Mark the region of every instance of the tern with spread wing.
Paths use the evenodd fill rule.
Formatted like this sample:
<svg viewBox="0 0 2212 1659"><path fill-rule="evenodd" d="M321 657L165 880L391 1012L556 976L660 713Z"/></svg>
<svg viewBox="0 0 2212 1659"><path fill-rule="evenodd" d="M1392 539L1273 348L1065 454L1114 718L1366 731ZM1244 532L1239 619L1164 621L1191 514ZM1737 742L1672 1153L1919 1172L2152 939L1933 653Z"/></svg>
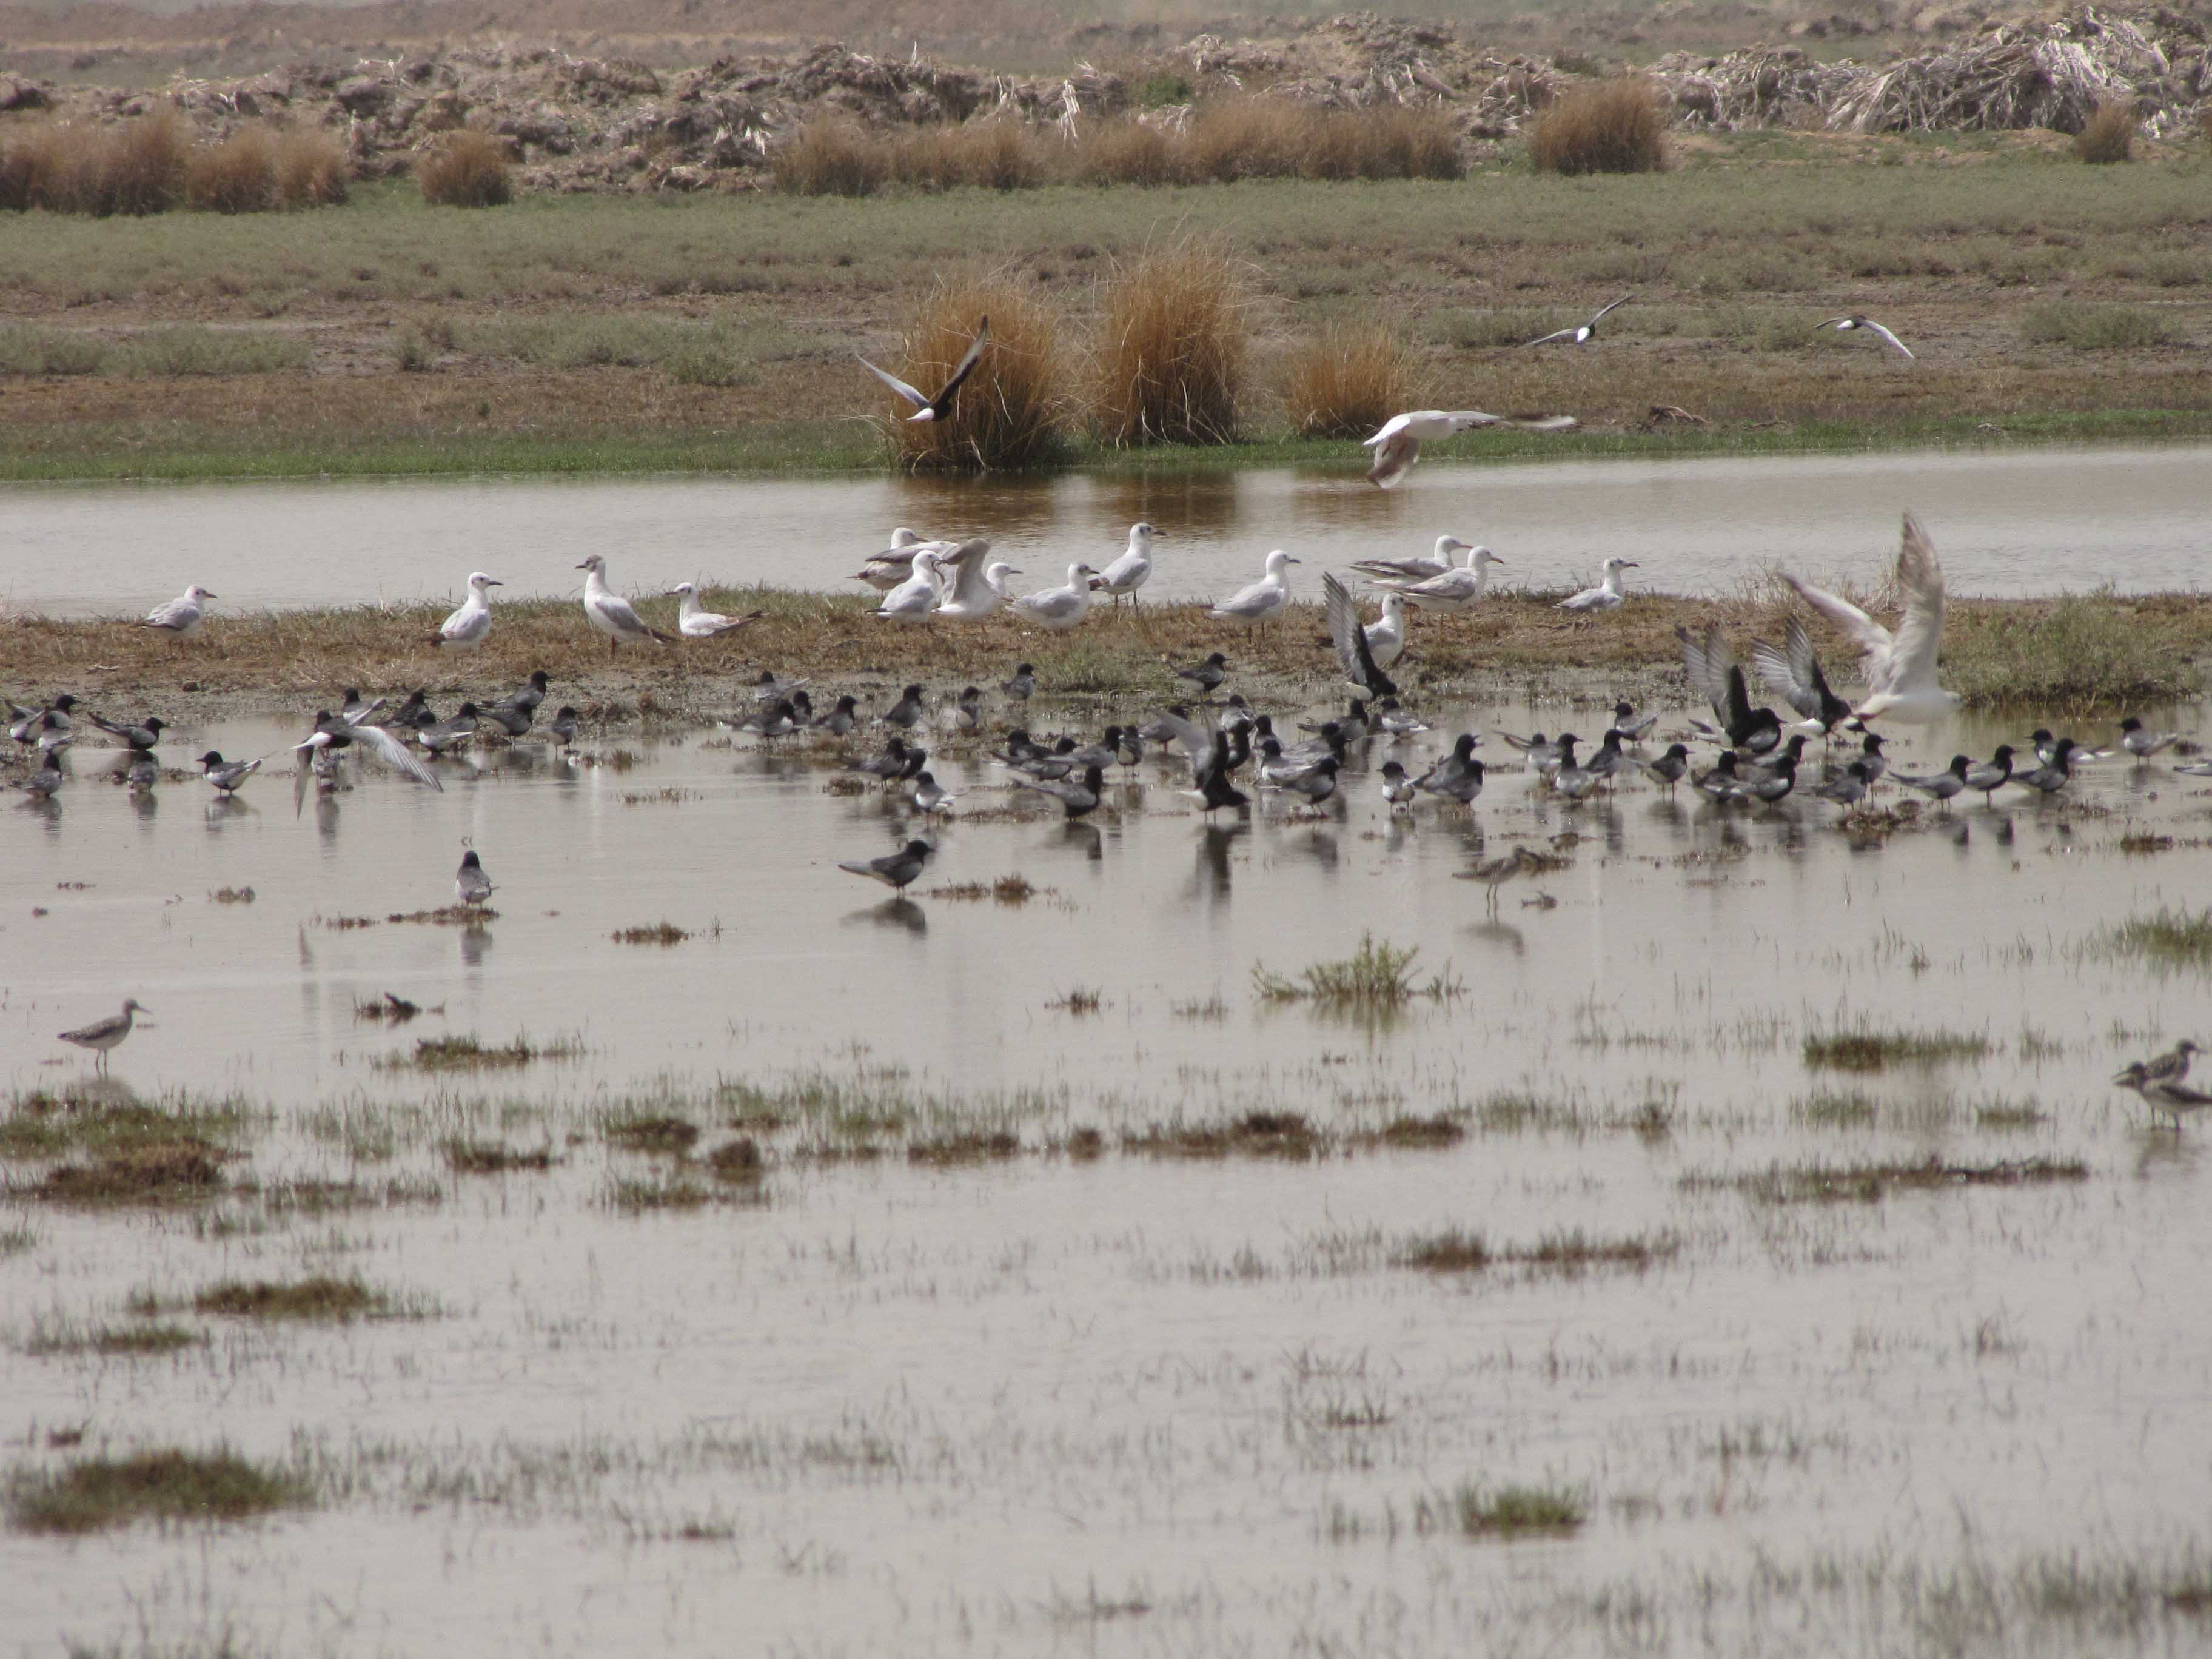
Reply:
<svg viewBox="0 0 2212 1659"><path fill-rule="evenodd" d="M1604 306L1585 323L1563 329L1527 343L1531 347L1559 341L1577 344L1585 343L1595 337L1598 324L1614 309L1626 303L1629 296L1625 295Z"/></svg>
<svg viewBox="0 0 2212 1659"><path fill-rule="evenodd" d="M1826 736L1851 716L1850 705L1832 690L1809 636L1800 618L1793 616L1788 620L1784 647L1780 650L1764 640L1753 643L1752 656L1766 686L1803 718L1808 727Z"/></svg>
<svg viewBox="0 0 2212 1659"><path fill-rule="evenodd" d="M989 343L988 316L980 319L978 330L969 347L945 384L933 397L927 396L903 380L863 358L856 359L889 388L915 407L916 412L906 418L915 422L943 420L949 412L956 394L979 363Z"/></svg>
<svg viewBox="0 0 2212 1659"><path fill-rule="evenodd" d="M1329 635L1347 684L1362 697L1395 696L1397 688L1379 663L1368 629L1361 624L1351 593L1334 571L1323 574L1324 610ZM1397 650L1402 650L1403 599L1394 593L1386 601L1386 609L1394 601L1398 607Z"/></svg>
<svg viewBox="0 0 2212 1659"><path fill-rule="evenodd" d="M1005 561L986 562L991 544L988 539L977 538L963 542L937 562L941 596L936 613L939 617L958 621L981 621L992 615L1010 600L1005 578L1022 572Z"/></svg>
<svg viewBox="0 0 2212 1659"><path fill-rule="evenodd" d="M1840 332L1864 330L1873 332L1908 360L1914 360L1914 355L1891 330L1862 314L1852 314L1824 320L1815 329L1832 329Z"/></svg>
<svg viewBox="0 0 2212 1659"><path fill-rule="evenodd" d="M1843 629L1860 648L1869 693L1851 712L1862 720L1881 717L1909 723L1930 723L1948 718L1960 707L1960 696L1936 684L1945 599L1944 578L1933 544L1909 513L1904 519L1895 580L1905 598L1904 612L1894 634L1857 606L1784 572L1783 576L1803 599Z"/></svg>
<svg viewBox="0 0 2212 1659"><path fill-rule="evenodd" d="M313 765L349 747L364 746L388 765L441 793L443 786L427 764L384 727L364 723L350 723L326 711L319 711L311 735L294 749L299 757L295 780L295 817L302 806Z"/></svg>

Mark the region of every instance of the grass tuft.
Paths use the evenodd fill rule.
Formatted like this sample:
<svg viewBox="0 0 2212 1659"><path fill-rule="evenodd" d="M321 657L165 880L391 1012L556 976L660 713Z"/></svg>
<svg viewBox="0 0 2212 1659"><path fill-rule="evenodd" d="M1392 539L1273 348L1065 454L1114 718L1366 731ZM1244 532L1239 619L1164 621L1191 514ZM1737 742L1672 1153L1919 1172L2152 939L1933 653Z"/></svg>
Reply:
<svg viewBox="0 0 2212 1659"><path fill-rule="evenodd" d="M433 205L478 208L506 204L513 199L513 185L508 153L504 142L490 134L466 128L453 130L417 167L417 179L423 201Z"/></svg>
<svg viewBox="0 0 2212 1659"><path fill-rule="evenodd" d="M1452 1493L1452 1508L1460 1530L1470 1536L1514 1536L1536 1533L1571 1533L1582 1527L1588 1516L1588 1500L1580 1492L1553 1487L1504 1486L1486 1492L1468 1482Z"/></svg>
<svg viewBox="0 0 2212 1659"><path fill-rule="evenodd" d="M520 1067L541 1060L573 1059L582 1052L580 1043L561 1041L538 1046L521 1034L505 1046L485 1046L472 1033L419 1039L410 1055L380 1058L374 1062L381 1069L410 1068L428 1072Z"/></svg>
<svg viewBox="0 0 2212 1659"><path fill-rule="evenodd" d="M1391 329L1377 323L1332 324L1321 336L1293 351L1285 368L1285 412L1297 434L1304 438L1364 439L1396 412L1411 406L1419 360L1407 343Z"/></svg>
<svg viewBox="0 0 2212 1659"><path fill-rule="evenodd" d="M811 121L775 152L770 167L776 187L786 193L804 196L866 197L880 190L890 174L890 155L854 123L841 118Z"/></svg>
<svg viewBox="0 0 2212 1659"><path fill-rule="evenodd" d="M218 1150L194 1139L179 1139L132 1146L89 1164L64 1164L50 1170L33 1190L44 1200L81 1206L191 1202L214 1196L224 1185Z"/></svg>
<svg viewBox="0 0 2212 1659"><path fill-rule="evenodd" d="M1217 248L1189 242L1150 251L1116 272L1105 289L1094 395L1100 434L1108 444L1125 446L1164 443L1215 445L1231 443L1237 436L1247 355L1247 289L1242 267Z"/></svg>
<svg viewBox="0 0 2212 1659"><path fill-rule="evenodd" d="M1308 1000L1333 1010L1363 1013L1395 1011L1418 997L1437 1002L1459 994L1463 988L1445 971L1418 985L1412 972L1419 947L1399 948L1364 934L1353 956L1339 961L1310 963L1296 979L1286 978L1255 963L1252 976L1256 994L1268 1001Z"/></svg>
<svg viewBox="0 0 2212 1659"><path fill-rule="evenodd" d="M616 942L635 945L673 946L691 939L692 933L665 921L654 925L634 927L616 931L611 936Z"/></svg>
<svg viewBox="0 0 2212 1659"><path fill-rule="evenodd" d="M58 1472L20 1470L9 1481L6 1500L11 1524L25 1531L80 1534L146 1518L185 1521L239 1519L284 1508L305 1507L310 1498L305 1483L292 1474L268 1469L222 1449L207 1455L168 1449L118 1459L103 1457L74 1462Z"/></svg>
<svg viewBox="0 0 2212 1659"><path fill-rule="evenodd" d="M2094 165L2119 163L2131 160L2136 126L2135 111L2128 102L2115 101L2100 104L2075 137L2074 149L2083 162Z"/></svg>
<svg viewBox="0 0 2212 1659"><path fill-rule="evenodd" d="M2212 969L2212 909L2201 912L2161 907L2156 911L2106 925L2091 936L2088 947L2092 953L2110 959L2136 959L2163 971Z"/></svg>
<svg viewBox="0 0 2212 1659"><path fill-rule="evenodd" d="M1536 170L1571 176L1591 173L1634 173L1664 170L1668 160L1662 95L1649 80L1631 74L1564 96L1537 118L1529 132L1528 154Z"/></svg>
<svg viewBox="0 0 2212 1659"><path fill-rule="evenodd" d="M1990 1049L1985 1036L1948 1031L1883 1030L1863 1026L1807 1036L1803 1042L1802 1059L1808 1067L1876 1073L1893 1066L1929 1066L1943 1063L1984 1058Z"/></svg>
<svg viewBox="0 0 2212 1659"><path fill-rule="evenodd" d="M224 1280L196 1293L192 1307L200 1313L267 1319L309 1320L348 1322L358 1318L386 1316L395 1311L392 1298L357 1279L318 1275L295 1281L257 1280Z"/></svg>
<svg viewBox="0 0 2212 1659"><path fill-rule="evenodd" d="M2052 301L2027 308L2021 325L2023 337L2032 343L2062 343L2081 351L2140 349L2167 344L2172 339L2172 329L2157 315L2141 307L2121 305L2094 306L2071 301Z"/></svg>

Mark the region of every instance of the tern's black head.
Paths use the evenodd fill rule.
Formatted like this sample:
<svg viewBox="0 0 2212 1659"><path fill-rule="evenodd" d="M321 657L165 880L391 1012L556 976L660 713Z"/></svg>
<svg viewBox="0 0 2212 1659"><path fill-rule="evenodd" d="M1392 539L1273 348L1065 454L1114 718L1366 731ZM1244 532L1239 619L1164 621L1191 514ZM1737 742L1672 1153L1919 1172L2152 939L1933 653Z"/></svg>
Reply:
<svg viewBox="0 0 2212 1659"><path fill-rule="evenodd" d="M218 750L210 750L198 758L204 766L210 767L218 766L223 764L223 758Z"/></svg>
<svg viewBox="0 0 2212 1659"><path fill-rule="evenodd" d="M480 859L477 852L472 849L465 853L461 865L462 870L481 869Z"/></svg>
<svg viewBox="0 0 2212 1659"><path fill-rule="evenodd" d="M908 699L920 699L923 694L923 686L919 684L910 684L903 688L902 697Z"/></svg>
<svg viewBox="0 0 2212 1659"><path fill-rule="evenodd" d="M1625 720L1630 718L1633 713L1632 705L1625 700L1616 703L1613 711L1615 720Z"/></svg>
<svg viewBox="0 0 2212 1659"><path fill-rule="evenodd" d="M1103 786L1103 772L1099 766L1093 764L1086 767L1084 779L1086 787L1096 794Z"/></svg>
<svg viewBox="0 0 2212 1659"><path fill-rule="evenodd" d="M458 712L458 718L478 718L480 712L477 706L471 702L465 702Z"/></svg>
<svg viewBox="0 0 2212 1659"><path fill-rule="evenodd" d="M887 740L885 751L887 755L896 757L903 757L907 751L905 744L899 738L893 736Z"/></svg>
<svg viewBox="0 0 2212 1659"><path fill-rule="evenodd" d="M1473 733L1462 733L1455 738L1454 751L1455 759L1463 763L1468 763L1472 756L1477 739Z"/></svg>
<svg viewBox="0 0 2212 1659"><path fill-rule="evenodd" d="M915 858L926 858L935 850L930 842L919 838L910 839L902 850L905 856Z"/></svg>
<svg viewBox="0 0 2212 1659"><path fill-rule="evenodd" d="M1018 677L1022 676L1028 676L1033 674L1033 665L1030 663L1025 661L1018 664L1016 672Z"/></svg>
<svg viewBox="0 0 2212 1659"><path fill-rule="evenodd" d="M165 722L157 716L149 716L143 724L146 730L157 733L164 727Z"/></svg>
<svg viewBox="0 0 2212 1659"><path fill-rule="evenodd" d="M838 698L836 707L838 711L848 713L854 712L856 708L856 698L850 695L843 695Z"/></svg>
<svg viewBox="0 0 2212 1659"><path fill-rule="evenodd" d="M1958 754L1954 757L1948 769L1954 775L1963 778L1972 763L1969 757L1964 754Z"/></svg>
<svg viewBox="0 0 2212 1659"><path fill-rule="evenodd" d="M1270 762L1280 757L1282 751L1279 741L1272 736L1261 738L1258 745L1259 751Z"/></svg>
<svg viewBox="0 0 2212 1659"><path fill-rule="evenodd" d="M2031 733L2031 741L2039 747L2050 744L2054 740L2054 734L2047 728L2039 727Z"/></svg>
<svg viewBox="0 0 2212 1659"><path fill-rule="evenodd" d="M1104 731L1102 740L1106 746L1112 747L1118 744L1124 732L1124 728L1118 725L1109 725Z"/></svg>
<svg viewBox="0 0 2212 1659"><path fill-rule="evenodd" d="M77 701L72 694L64 693L55 698L51 708L66 713L77 706Z"/></svg>
<svg viewBox="0 0 2212 1659"><path fill-rule="evenodd" d="M1063 736L1055 743L1053 753L1056 755L1066 755L1074 752L1079 745L1072 737Z"/></svg>
<svg viewBox="0 0 2212 1659"><path fill-rule="evenodd" d="M971 684L964 687L959 694L959 701L965 702L979 700L982 695L979 687Z"/></svg>
<svg viewBox="0 0 2212 1659"><path fill-rule="evenodd" d="M2119 723L2119 729L2124 732L2132 732L2142 728L2142 722L2136 717L2130 716L2123 719Z"/></svg>
<svg viewBox="0 0 2212 1659"><path fill-rule="evenodd" d="M1866 733L1863 744L1863 752L1871 755L1878 755L1886 739L1879 733L1870 731Z"/></svg>
<svg viewBox="0 0 2212 1659"><path fill-rule="evenodd" d="M1404 775L1404 769L1399 762L1393 760L1385 763L1381 769L1382 775L1388 779L1395 780Z"/></svg>
<svg viewBox="0 0 2212 1659"><path fill-rule="evenodd" d="M1608 728L1601 741L1601 747L1606 750L1619 752L1622 741L1622 734L1619 730Z"/></svg>
<svg viewBox="0 0 2212 1659"><path fill-rule="evenodd" d="M1665 752L1664 758L1671 760L1686 760L1689 755L1686 744L1678 742L1670 744Z"/></svg>
<svg viewBox="0 0 2212 1659"><path fill-rule="evenodd" d="M539 670L532 672L529 678L528 683L534 690L543 693L549 688L549 678L544 671Z"/></svg>
<svg viewBox="0 0 2212 1659"><path fill-rule="evenodd" d="M1993 752L1992 763L2000 767L2008 766L2015 750L2008 744L1999 744Z"/></svg>

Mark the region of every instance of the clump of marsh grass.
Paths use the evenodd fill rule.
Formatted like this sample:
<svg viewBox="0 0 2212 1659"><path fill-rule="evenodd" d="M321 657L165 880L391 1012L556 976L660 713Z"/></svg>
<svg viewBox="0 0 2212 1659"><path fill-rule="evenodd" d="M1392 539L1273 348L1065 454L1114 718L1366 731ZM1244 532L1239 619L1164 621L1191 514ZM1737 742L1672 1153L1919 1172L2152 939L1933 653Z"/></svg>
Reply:
<svg viewBox="0 0 2212 1659"><path fill-rule="evenodd" d="M1003 1161L1015 1158L1023 1151L1018 1137L1010 1131L1000 1130L950 1134L909 1143L906 1152L910 1164L943 1168L971 1164Z"/></svg>
<svg viewBox="0 0 2212 1659"><path fill-rule="evenodd" d="M419 1039L410 1054L379 1058L373 1063L381 1069L409 1068L429 1072L520 1067L541 1060L574 1059L582 1053L581 1044L568 1040L540 1045L520 1034L504 1046L487 1046L471 1033Z"/></svg>
<svg viewBox="0 0 2212 1659"><path fill-rule="evenodd" d="M2154 313L2136 307L2119 305L2095 306L2071 301L2051 301L2028 308L2021 319L2022 337L2033 343L2062 343L2081 351L2147 348L2167 343L2172 336L2169 326Z"/></svg>
<svg viewBox="0 0 2212 1659"><path fill-rule="evenodd" d="M1895 1190L1915 1191L1989 1186L2006 1187L2086 1181L2088 1167L2081 1160L2039 1158L1981 1164L1948 1163L1934 1155L1918 1162L1873 1160L1841 1166L1813 1163L1724 1176L1688 1175L1681 1178L1685 1188L1728 1187L1762 1203L1879 1201Z"/></svg>
<svg viewBox="0 0 2212 1659"><path fill-rule="evenodd" d="M701 1136L700 1127L687 1120L671 1115L625 1113L610 1119L604 1126L605 1136L611 1142L632 1151L681 1154L688 1152Z"/></svg>
<svg viewBox="0 0 2212 1659"><path fill-rule="evenodd" d="M1803 1041L1802 1060L1808 1067L1875 1073L1898 1066L1930 1066L1948 1062L1982 1059L1990 1051L1988 1039L1982 1035L1939 1030L1885 1030L1863 1025L1849 1029L1809 1034Z"/></svg>
<svg viewBox="0 0 2212 1659"><path fill-rule="evenodd" d="M907 382L932 394L949 379L988 317L991 343L943 420L917 422L906 418L915 411L901 399L889 398L882 426L897 463L911 470L965 471L1017 470L1048 465L1064 457L1067 446L1069 373L1064 362L1066 323L1034 290L1003 279L974 278L942 282L924 299L906 329L897 356L888 367Z"/></svg>
<svg viewBox="0 0 2212 1659"><path fill-rule="evenodd" d="M1943 652L1946 681L1975 707L2023 707L2077 716L2097 710L2191 697L2201 689L2193 650L2184 640L2185 615L2172 605L2100 593L2070 596L1974 617L1971 627L1954 630Z"/></svg>
<svg viewBox="0 0 2212 1659"><path fill-rule="evenodd" d="M887 145L882 169L892 180L916 190L939 191L965 185L1005 191L1037 187L1046 180L1049 160L1043 138L1032 128L1016 119L994 115L962 125L916 129L902 133Z"/></svg>
<svg viewBox="0 0 2212 1659"><path fill-rule="evenodd" d="M1152 1156L1200 1159L1224 1158L1232 1155L1306 1160L1320 1155L1324 1144L1306 1117L1294 1113L1261 1111L1249 1113L1231 1122L1213 1125L1156 1124L1139 1133L1124 1135L1121 1143L1124 1151Z"/></svg>
<svg viewBox="0 0 2212 1659"><path fill-rule="evenodd" d="M1528 152L1536 170L1571 176L1595 173L1626 173L1663 170L1668 161L1661 95L1650 80L1632 74L1565 95L1537 118L1530 131Z"/></svg>
<svg viewBox="0 0 2212 1659"><path fill-rule="evenodd" d="M836 118L807 122L793 138L778 148L771 159L771 173L777 188L786 193L809 196L866 197L880 190L891 172L887 150L849 119Z"/></svg>
<svg viewBox="0 0 2212 1659"><path fill-rule="evenodd" d="M1588 1498L1582 1492L1567 1488L1507 1486L1488 1490L1468 1481L1439 1498L1423 1498L1416 1505L1415 1524L1420 1531L1456 1530L1470 1537L1510 1537L1575 1532L1588 1518Z"/></svg>
<svg viewBox="0 0 2212 1659"><path fill-rule="evenodd" d="M118 1326L101 1325L85 1329L67 1323L52 1324L35 1321L24 1352L34 1356L85 1353L125 1358L149 1358L174 1353L183 1349L203 1345L207 1339L202 1333L174 1323L143 1322Z"/></svg>
<svg viewBox="0 0 2212 1659"><path fill-rule="evenodd" d="M2085 163L2099 165L2124 162L2131 160L2136 126L2135 111L2127 102L2113 101L2100 105L2075 137L2074 147L2076 155Z"/></svg>
<svg viewBox="0 0 2212 1659"><path fill-rule="evenodd" d="M1272 971L1255 963L1252 977L1256 994L1267 1001L1307 1000L1328 1009L1357 1012L1394 1011L1419 998L1437 1002L1459 994L1463 988L1445 970L1420 983L1415 981L1413 969L1419 947L1400 948L1364 933L1357 951L1343 960L1310 963L1294 980Z"/></svg>
<svg viewBox="0 0 2212 1659"><path fill-rule="evenodd" d="M445 136L435 149L416 167L417 180L423 200L429 204L480 209L511 202L514 191L508 151L503 141L491 134L471 129L456 129Z"/></svg>
<svg viewBox="0 0 2212 1659"><path fill-rule="evenodd" d="M1394 331L1378 323L1336 323L1291 354L1285 368L1285 411L1297 435L1308 438L1364 439L1397 411L1411 406L1417 366L1416 356Z"/></svg>
<svg viewBox="0 0 2212 1659"><path fill-rule="evenodd" d="M396 1310L396 1304L388 1294L374 1289L357 1279L317 1275L294 1281L263 1280L225 1280L211 1285L194 1295L193 1306L197 1312L245 1317L349 1322L359 1318L388 1316Z"/></svg>
<svg viewBox="0 0 2212 1659"><path fill-rule="evenodd" d="M87 1206L131 1204L192 1203L215 1196L224 1185L220 1151L194 1139L182 1139L135 1146L106 1157L92 1164L64 1164L50 1170L33 1190L39 1198L50 1201Z"/></svg>
<svg viewBox="0 0 2212 1659"><path fill-rule="evenodd" d="M1100 434L1109 443L1124 446L1168 443L1214 445L1231 442L1237 434L1247 353L1247 287L1243 269L1224 252L1195 242L1152 250L1117 271L1105 288L1093 394Z"/></svg>
<svg viewBox="0 0 2212 1659"><path fill-rule="evenodd" d="M306 1507L311 1498L305 1481L294 1473L265 1468L222 1449L206 1454L170 1449L117 1459L104 1457L75 1461L58 1471L19 1470L8 1482L6 1502L11 1524L23 1531L66 1534L87 1533L145 1518L180 1521L235 1520L280 1509Z"/></svg>
<svg viewBox="0 0 2212 1659"><path fill-rule="evenodd" d="M611 935L615 942L635 945L674 946L692 938L691 933L664 920L656 925L638 926L617 930Z"/></svg>
<svg viewBox="0 0 2212 1659"><path fill-rule="evenodd" d="M2104 958L2140 960L2163 972L2212 970L2212 909L2199 911L2161 906L2159 909L2103 926L2089 937L2088 952Z"/></svg>
<svg viewBox="0 0 2212 1659"><path fill-rule="evenodd" d="M445 1141L442 1149L448 1167L459 1174L488 1175L518 1170L541 1171L549 1170L556 1161L550 1147L526 1150L499 1142L484 1142L456 1138Z"/></svg>

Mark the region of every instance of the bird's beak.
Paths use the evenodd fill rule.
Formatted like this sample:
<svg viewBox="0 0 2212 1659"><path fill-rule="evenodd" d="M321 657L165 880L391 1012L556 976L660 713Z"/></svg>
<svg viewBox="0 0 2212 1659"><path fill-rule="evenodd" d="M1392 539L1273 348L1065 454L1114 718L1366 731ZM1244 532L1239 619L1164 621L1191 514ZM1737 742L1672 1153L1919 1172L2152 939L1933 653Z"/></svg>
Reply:
<svg viewBox="0 0 2212 1659"><path fill-rule="evenodd" d="M587 560L579 563L574 568L580 569L587 569L591 568L591 562Z"/></svg>
<svg viewBox="0 0 2212 1659"><path fill-rule="evenodd" d="M1641 568L1638 562L1629 561L1631 562L1625 562L1624 568Z"/></svg>
<svg viewBox="0 0 2212 1659"><path fill-rule="evenodd" d="M503 581L498 579L486 579L486 586L500 586L506 585Z"/></svg>
<svg viewBox="0 0 2212 1659"><path fill-rule="evenodd" d="M211 598L219 597L219 595L211 592L203 590L202 598Z"/></svg>

